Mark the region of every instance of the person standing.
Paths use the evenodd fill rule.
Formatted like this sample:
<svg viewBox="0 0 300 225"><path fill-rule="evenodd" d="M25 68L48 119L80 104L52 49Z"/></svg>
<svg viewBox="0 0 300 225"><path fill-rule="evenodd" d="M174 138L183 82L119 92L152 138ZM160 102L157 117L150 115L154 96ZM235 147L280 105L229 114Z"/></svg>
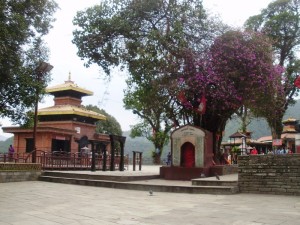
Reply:
<svg viewBox="0 0 300 225"><path fill-rule="evenodd" d="M232 154L228 154L228 163L231 164L232 164L231 155Z"/></svg>
<svg viewBox="0 0 300 225"><path fill-rule="evenodd" d="M12 160L13 162L13 158L15 150L14 149L12 145L10 145L8 149L8 155L10 163Z"/></svg>
<svg viewBox="0 0 300 225"><path fill-rule="evenodd" d="M250 154L253 155L257 155L258 153L257 149L254 147L252 148L254 149L252 149Z"/></svg>
<svg viewBox="0 0 300 225"><path fill-rule="evenodd" d="M169 152L167 156L167 165L171 165L171 152Z"/></svg>

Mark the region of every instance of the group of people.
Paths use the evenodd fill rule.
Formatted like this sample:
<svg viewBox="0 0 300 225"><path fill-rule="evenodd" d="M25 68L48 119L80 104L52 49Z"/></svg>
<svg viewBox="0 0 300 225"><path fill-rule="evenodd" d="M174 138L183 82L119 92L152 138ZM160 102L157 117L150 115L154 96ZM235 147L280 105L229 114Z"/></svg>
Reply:
<svg viewBox="0 0 300 225"><path fill-rule="evenodd" d="M286 148L279 148L275 150L274 151L270 150L269 149L268 154L293 154L293 152L290 148L284 149Z"/></svg>
<svg viewBox="0 0 300 225"><path fill-rule="evenodd" d="M262 152L260 153L263 154L293 154L293 152L288 146L287 150L286 148L279 148L274 150L274 151L269 149L266 153ZM257 149L254 147L250 152L251 155L257 155L258 153Z"/></svg>
<svg viewBox="0 0 300 225"><path fill-rule="evenodd" d="M293 154L293 151L289 148L280 148L273 151L271 150L265 150L268 152L264 153L262 150L260 154L256 148L257 147L253 147L250 151L250 155L267 154ZM222 155L221 160L222 158L221 164L235 164L236 162L236 158L238 158L234 155L231 155L224 152Z"/></svg>

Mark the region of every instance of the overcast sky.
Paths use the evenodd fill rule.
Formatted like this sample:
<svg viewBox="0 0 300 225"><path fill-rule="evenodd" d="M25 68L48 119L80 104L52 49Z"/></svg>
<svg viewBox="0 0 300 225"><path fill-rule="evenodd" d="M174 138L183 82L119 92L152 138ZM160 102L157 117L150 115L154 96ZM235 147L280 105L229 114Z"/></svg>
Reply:
<svg viewBox="0 0 300 225"><path fill-rule="evenodd" d="M76 46L71 43L73 27L72 21L77 11L82 10L90 6L97 4L101 0L56 0L60 8L55 14L56 21L53 25L53 28L45 39L50 50L50 58L49 63L53 65L51 86L63 83L68 78L68 74L71 73L71 79L80 86L94 92L93 96L83 97L83 105L89 104L96 105L100 108L102 108L108 113L116 118L121 125L123 131L129 130L131 126L138 122L138 118L130 111L123 109L123 91L126 87L125 80L126 73L115 70L111 81L109 82L103 80L104 74L96 65L89 68L85 68L82 61L76 54ZM248 17L260 13L261 9L266 7L272 0L203 0L204 6L211 13L218 15L229 25L240 27ZM39 109L53 105L53 97L48 96L39 105ZM11 125L9 119L1 119L2 126L7 126ZM0 135L9 136L9 134L4 134L0 128Z"/></svg>

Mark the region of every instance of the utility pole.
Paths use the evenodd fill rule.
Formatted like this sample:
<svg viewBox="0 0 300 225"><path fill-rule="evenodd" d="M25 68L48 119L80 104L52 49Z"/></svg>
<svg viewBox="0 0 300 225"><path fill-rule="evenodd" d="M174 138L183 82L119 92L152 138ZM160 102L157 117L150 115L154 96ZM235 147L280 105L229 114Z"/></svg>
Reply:
<svg viewBox="0 0 300 225"><path fill-rule="evenodd" d="M44 76L44 75L52 70L53 66L48 63L44 62L41 62L39 66L37 67L36 72L36 81L38 84L36 89L35 102L34 118L33 137L33 149L34 147L32 154L32 163L36 163L36 149L37 151L36 144L36 137L37 131L38 115L37 117L38 111L38 107L39 97L40 91L39 84L41 80L42 76Z"/></svg>

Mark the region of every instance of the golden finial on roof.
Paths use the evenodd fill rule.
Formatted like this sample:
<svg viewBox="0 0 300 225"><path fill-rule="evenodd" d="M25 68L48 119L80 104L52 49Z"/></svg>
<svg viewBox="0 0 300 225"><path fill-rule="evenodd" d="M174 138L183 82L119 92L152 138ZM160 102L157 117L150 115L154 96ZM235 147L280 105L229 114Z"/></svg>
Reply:
<svg viewBox="0 0 300 225"><path fill-rule="evenodd" d="M71 79L71 72L69 72L68 79L68 80L64 82L66 83L74 83Z"/></svg>

